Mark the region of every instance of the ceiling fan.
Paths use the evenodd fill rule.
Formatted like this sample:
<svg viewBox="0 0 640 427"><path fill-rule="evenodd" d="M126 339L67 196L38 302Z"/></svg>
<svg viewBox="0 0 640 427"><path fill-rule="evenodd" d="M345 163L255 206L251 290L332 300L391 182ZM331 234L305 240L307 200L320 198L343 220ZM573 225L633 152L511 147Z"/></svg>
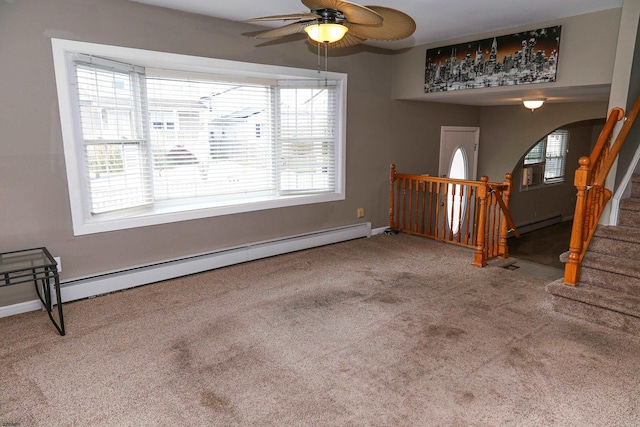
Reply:
<svg viewBox="0 0 640 427"><path fill-rule="evenodd" d="M311 43L317 45L321 44L328 48L339 48L357 45L367 40L388 41L403 39L410 36L416 29L415 21L408 15L396 9L378 6L363 6L343 0L300 0L311 12L261 17L248 20L244 22L272 21L281 20L285 21L298 20L296 22L258 33L255 37L261 39L283 37L299 33L306 32Z"/></svg>

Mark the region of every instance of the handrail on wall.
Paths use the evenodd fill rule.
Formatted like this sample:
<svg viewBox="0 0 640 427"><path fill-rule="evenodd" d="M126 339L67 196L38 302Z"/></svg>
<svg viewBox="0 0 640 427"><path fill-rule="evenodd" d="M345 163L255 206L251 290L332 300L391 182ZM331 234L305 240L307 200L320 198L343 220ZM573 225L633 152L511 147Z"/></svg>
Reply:
<svg viewBox="0 0 640 427"><path fill-rule="evenodd" d="M510 231L519 236L508 209L512 185L512 174L506 173L504 183L489 183L487 177L482 177L480 181L474 181L397 173L393 163L390 169L390 196L389 229L422 236L475 249L473 266L483 267L489 259L497 257L508 258L507 236Z"/></svg>
<svg viewBox="0 0 640 427"><path fill-rule="evenodd" d="M577 197L572 229L568 261L565 265L564 280L566 284L576 286L579 280L581 264L605 207L612 196L611 191L604 187L608 175L640 111L640 95L636 100L629 114L626 118L613 144L609 144L616 123L624 118L624 110L620 108L613 108L609 113L607 121L590 156L584 156L579 159L579 168L575 171L574 184L577 190Z"/></svg>

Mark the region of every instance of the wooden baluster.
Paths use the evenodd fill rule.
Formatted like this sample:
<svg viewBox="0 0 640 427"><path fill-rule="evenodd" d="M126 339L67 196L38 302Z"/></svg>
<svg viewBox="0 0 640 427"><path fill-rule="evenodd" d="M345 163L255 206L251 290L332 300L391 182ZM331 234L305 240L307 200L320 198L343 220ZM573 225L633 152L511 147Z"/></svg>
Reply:
<svg viewBox="0 0 640 427"><path fill-rule="evenodd" d="M487 208L490 214L489 217L489 223L487 227L487 233L489 236L485 242L485 246L487 247L486 255L486 259L492 258L495 254L498 243L496 240L497 235L496 230L498 226L497 219L498 219L497 210L498 212L497 206L498 204L497 199L498 197L495 191L492 191L487 198Z"/></svg>
<svg viewBox="0 0 640 427"><path fill-rule="evenodd" d="M416 178L415 182L414 195L414 205L412 205L412 210L411 215L414 219L413 228L413 232L417 234L420 230L419 231L420 213L420 180Z"/></svg>
<svg viewBox="0 0 640 427"><path fill-rule="evenodd" d="M440 216L441 194L441 189L442 183L437 181L436 186L436 191L435 210L435 214L433 226L434 228L434 238L439 238L439 226Z"/></svg>
<svg viewBox="0 0 640 427"><path fill-rule="evenodd" d="M508 247L507 243L508 231L509 229L505 219L504 214L501 209L499 209L498 220L498 229L496 230L497 236L496 249L497 251L496 256L502 258L508 258ZM497 196L503 198L502 193Z"/></svg>
<svg viewBox="0 0 640 427"><path fill-rule="evenodd" d="M464 240L465 244L469 245L473 245L473 244L470 238L469 230L471 225L471 221L472 199L475 187L470 185L468 188L466 205L465 220L465 229Z"/></svg>
<svg viewBox="0 0 640 427"><path fill-rule="evenodd" d="M491 246L491 226L492 212L493 194L490 187L487 188L486 206L484 210L486 213L485 225L484 240L484 256L483 260L486 261L487 259L487 254L489 253Z"/></svg>
<svg viewBox="0 0 640 427"><path fill-rule="evenodd" d="M588 156L584 156L579 159L580 167L576 171L574 179L574 184L577 190L577 198L570 242L570 253L568 261L565 265L564 281L567 284L575 286L579 280L580 266L584 241L583 234L586 211L586 196L588 183L590 182L590 160Z"/></svg>
<svg viewBox="0 0 640 427"><path fill-rule="evenodd" d="M442 215L442 222L440 230L441 230L441 240L446 242L446 229L447 219L448 205L449 185L445 182L442 183L444 190L443 204Z"/></svg>
<svg viewBox="0 0 640 427"><path fill-rule="evenodd" d="M396 226L399 231L403 231L404 214L402 206L403 201L404 197L403 192L404 182L404 178L398 177L397 186L397 203L396 216L397 214Z"/></svg>
<svg viewBox="0 0 640 427"><path fill-rule="evenodd" d="M509 214L508 208L509 204L511 191L512 187L512 173L505 173L505 180L503 184L506 186L506 190L503 193L503 197L504 205L507 209L507 211L503 213L502 217L501 226L501 231L499 249L499 256L502 258L509 258L507 240L508 236L509 226L507 218Z"/></svg>
<svg viewBox="0 0 640 427"><path fill-rule="evenodd" d="M500 227L501 211L497 201L498 197L502 197L499 193L495 192L493 194L493 199L492 208L493 210L491 231L492 235L491 258L498 256L499 249L500 231Z"/></svg>
<svg viewBox="0 0 640 427"><path fill-rule="evenodd" d="M465 215L464 204L465 204L466 190L467 186L464 184L460 184L459 191L459 208L457 220L458 222L458 227L456 241L461 244L464 231L464 220L463 216Z"/></svg>
<svg viewBox="0 0 640 427"><path fill-rule="evenodd" d="M415 211L415 221L414 230L417 234L419 231L418 225L419 223L419 212L420 192L421 182L418 180L416 180L416 184Z"/></svg>
<svg viewBox="0 0 640 427"><path fill-rule="evenodd" d="M394 190L396 179L396 175L395 164L391 164L390 169L390 196L389 219L389 227L392 231L396 228L395 213L395 208L394 204L395 200L395 195Z"/></svg>
<svg viewBox="0 0 640 427"><path fill-rule="evenodd" d="M595 222L599 216L598 213L601 201L602 188L598 186L592 187L589 188L589 184L587 182L587 188L585 196L585 210L582 234L583 240L583 244L591 228L596 226ZM591 168L592 173L594 168ZM591 163L590 166L594 166ZM593 173L591 175L593 178Z"/></svg>
<svg viewBox="0 0 640 427"><path fill-rule="evenodd" d="M423 180L422 185L422 191L423 195L422 200L422 209L421 228L421 233L425 235L425 212L427 196L427 182Z"/></svg>
<svg viewBox="0 0 640 427"><path fill-rule="evenodd" d="M480 203L480 187L481 186L477 185L474 190L475 190L474 199L474 224L473 229L472 246L476 247L478 244L478 232L477 234L479 221Z"/></svg>
<svg viewBox="0 0 640 427"><path fill-rule="evenodd" d="M403 177L402 182L403 180L402 197L402 219L401 230L406 231L406 197L407 183L407 179Z"/></svg>
<svg viewBox="0 0 640 427"><path fill-rule="evenodd" d="M412 178L408 178L409 183L409 187L408 198L409 199L407 212L408 218L408 223L407 228L409 232L413 232L413 216L412 218L413 212L412 208L413 206L413 185L414 181Z"/></svg>
<svg viewBox="0 0 640 427"><path fill-rule="evenodd" d="M481 184L478 188L479 212L477 228L477 242L476 251L474 255L474 260L472 264L477 267L484 267L486 264L484 253L485 253L485 233L487 209L488 180L488 176L481 176Z"/></svg>
<svg viewBox="0 0 640 427"><path fill-rule="evenodd" d="M448 184L448 187L451 192L451 205L449 208L449 214L445 221L449 226L449 234L448 241L453 241L453 230L452 226L453 224L454 216L456 201L455 197L457 193L457 186L453 184ZM449 224L449 219L451 220L451 224ZM447 201L450 200L448 196Z"/></svg>
<svg viewBox="0 0 640 427"><path fill-rule="evenodd" d="M461 241L462 231L462 227L464 223L463 220L463 216L464 212L463 208L464 204L464 198L466 185L461 184L459 188L459 201L458 203L459 207L458 216L457 221L458 219L457 242L460 243Z"/></svg>
<svg viewBox="0 0 640 427"><path fill-rule="evenodd" d="M421 194L421 182L418 178L415 183L415 199L414 214L415 222L414 229L416 233L419 233L419 224L420 220L419 209Z"/></svg>
<svg viewBox="0 0 640 427"><path fill-rule="evenodd" d="M596 176L609 152L612 133L617 122L624 118L624 110L620 108L613 108L609 113L607 120L592 151L590 158L590 162L592 173L592 177ZM590 186L593 183L589 183Z"/></svg>
<svg viewBox="0 0 640 427"><path fill-rule="evenodd" d="M605 159L597 175L593 175L593 183L591 185L596 185L605 187L605 182L611 168L617 157L619 152L623 145L640 111L640 96L638 96L632 108L628 114L620 130L616 136L614 143L610 146L610 150Z"/></svg>
<svg viewBox="0 0 640 427"><path fill-rule="evenodd" d="M596 186L591 188L587 187L585 198L587 207L585 210L585 216L582 239L583 237L583 252L584 252L587 239L591 229L596 229L601 208L601 204L603 199L602 194L602 187Z"/></svg>
<svg viewBox="0 0 640 427"><path fill-rule="evenodd" d="M435 192L434 189L435 182L431 181L429 183L429 208L427 220L427 229L428 227L427 235L431 237L433 236L433 231L432 227L433 221L434 201L434 197L433 196Z"/></svg>

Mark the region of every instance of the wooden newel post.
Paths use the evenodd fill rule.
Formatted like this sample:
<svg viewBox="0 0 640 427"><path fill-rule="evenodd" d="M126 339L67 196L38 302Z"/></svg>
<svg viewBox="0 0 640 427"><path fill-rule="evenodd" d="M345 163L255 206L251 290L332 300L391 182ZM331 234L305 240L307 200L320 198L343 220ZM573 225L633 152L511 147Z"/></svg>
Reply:
<svg viewBox="0 0 640 427"><path fill-rule="evenodd" d="M578 283L580 270L580 265L582 254L584 237L583 234L586 211L586 205L587 189L590 178L590 160L588 156L584 156L579 159L580 166L576 171L574 180L574 184L577 190L577 198L570 242L570 252L568 261L565 266L564 280L566 284L575 286Z"/></svg>
<svg viewBox="0 0 640 427"><path fill-rule="evenodd" d="M476 251L474 255L474 260L472 264L477 267L483 267L486 265L485 252L486 228L487 206L488 182L488 176L481 176L481 184L478 188L479 213L477 229L477 242Z"/></svg>
<svg viewBox="0 0 640 427"><path fill-rule="evenodd" d="M507 241L509 229L509 225L506 216L506 212L502 212L501 217L500 241L499 244L499 256L502 258L509 258ZM503 195L504 205L508 208L509 206L510 196L512 189L512 173L506 173L505 178L504 185L507 189L501 194Z"/></svg>
<svg viewBox="0 0 640 427"><path fill-rule="evenodd" d="M394 215L395 209L394 202L395 198L394 191L396 176L395 164L391 164L390 169L390 193L389 216L389 228L393 231L396 227Z"/></svg>

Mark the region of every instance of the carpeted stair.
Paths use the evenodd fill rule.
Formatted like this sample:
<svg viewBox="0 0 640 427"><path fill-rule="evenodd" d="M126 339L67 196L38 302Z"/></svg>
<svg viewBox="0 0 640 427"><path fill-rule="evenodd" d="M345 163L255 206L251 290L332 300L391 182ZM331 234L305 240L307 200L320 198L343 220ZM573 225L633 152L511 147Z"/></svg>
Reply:
<svg viewBox="0 0 640 427"><path fill-rule="evenodd" d="M558 311L640 336L640 174L633 174L631 198L620 201L619 226L598 226L582 262L580 281L576 287L565 285L563 278L551 283L547 287L547 291L552 294L553 308ZM567 262L569 253L567 252L560 256L562 262Z"/></svg>

